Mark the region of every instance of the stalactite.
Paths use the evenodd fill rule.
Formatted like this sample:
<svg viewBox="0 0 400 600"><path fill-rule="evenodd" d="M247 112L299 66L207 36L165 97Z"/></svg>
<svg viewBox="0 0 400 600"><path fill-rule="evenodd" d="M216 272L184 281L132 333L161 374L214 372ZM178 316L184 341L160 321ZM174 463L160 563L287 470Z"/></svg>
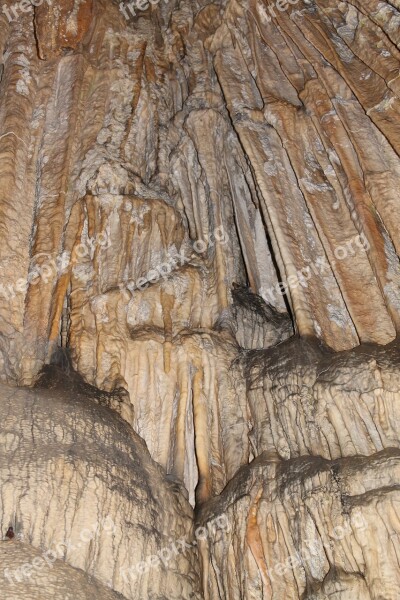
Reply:
<svg viewBox="0 0 400 600"><path fill-rule="evenodd" d="M113 0L48 0L14 3L9 0L0 10L0 479L0 545L5 567L0 583L6 598L88 598L136 600L274 600L284 598L308 600L396 600L399 595L399 436L400 218L400 34L400 0L288 0L171 0L124 2ZM62 545L49 568L36 569L19 582L18 564L31 563ZM80 537L86 525L96 527L89 542Z"/></svg>

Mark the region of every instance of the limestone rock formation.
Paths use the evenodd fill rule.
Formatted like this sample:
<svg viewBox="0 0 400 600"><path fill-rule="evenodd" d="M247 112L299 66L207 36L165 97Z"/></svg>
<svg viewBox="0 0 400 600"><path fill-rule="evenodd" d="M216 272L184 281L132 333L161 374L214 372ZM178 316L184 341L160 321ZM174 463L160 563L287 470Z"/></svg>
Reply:
<svg viewBox="0 0 400 600"><path fill-rule="evenodd" d="M247 599L252 598L303 598L309 600L335 598L343 600L366 599L395 600L399 595L400 573L398 563L398 548L400 529L399 499L400 453L398 448L377 453L371 460L359 457L329 461L316 457L304 457L284 462L265 453L239 472L216 502L207 507L203 519L215 518L214 512L224 511L230 522L236 525L230 529L219 532L219 537L211 543L204 542L201 549L204 582L205 598ZM238 561L242 568L238 571Z"/></svg>
<svg viewBox="0 0 400 600"><path fill-rule="evenodd" d="M2 579L2 595L9 598L29 598L33 600L91 600L95 598L99 600L121 600L123 596L85 577L80 571L49 555L50 560L46 561L42 553L23 542L16 544L10 544L6 542L1 542L0 551L2 568L9 576ZM16 566L24 567L29 576L24 576L22 572L15 570Z"/></svg>
<svg viewBox="0 0 400 600"><path fill-rule="evenodd" d="M105 586L104 598L107 598L107 587L120 592L124 598L200 598L197 553L195 545L154 564L157 575L142 569L141 563L182 539L193 542L193 521L191 508L178 484L167 480L161 468L151 460L144 443L123 420L106 407L94 402L91 397L96 391L72 381L67 393L57 385L50 385L47 377L47 385L30 390L1 387L1 420L2 424L0 526L3 532L12 522L16 536L12 541L2 542L7 554L10 545L19 549L22 540L21 556L15 555L14 567L9 557L1 575L7 579L10 590L22 595L18 584L45 578L44 571L51 569L54 559L63 559L69 566L69 571L57 562L63 579L77 568L84 590L89 584L82 575L82 571ZM29 558L42 550L41 555L48 563L37 569ZM33 567L25 575L23 566L27 564Z"/></svg>
<svg viewBox="0 0 400 600"><path fill-rule="evenodd" d="M127 600L197 599L210 600L323 600L396 600L399 584L400 325L400 0L133 0L7 0L0 10L0 488L0 583L7 598L119 598Z"/></svg>

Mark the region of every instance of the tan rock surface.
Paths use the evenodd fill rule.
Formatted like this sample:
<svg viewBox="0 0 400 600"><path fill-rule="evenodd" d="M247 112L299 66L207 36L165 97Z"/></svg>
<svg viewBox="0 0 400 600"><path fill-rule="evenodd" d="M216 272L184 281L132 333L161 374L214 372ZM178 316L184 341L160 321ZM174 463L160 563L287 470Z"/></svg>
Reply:
<svg viewBox="0 0 400 600"><path fill-rule="evenodd" d="M399 499L400 453L397 448L380 452L369 459L362 457L329 461L316 457L303 457L285 463L266 453L241 470L218 499L211 501L202 511L200 519L202 524L222 513L232 525L229 531L222 529L210 545L206 539L200 549L203 562L203 571L206 600L302 598L309 600L332 598L370 600L394 600L398 598L400 572L398 558L400 526L399 513Z"/></svg>
<svg viewBox="0 0 400 600"><path fill-rule="evenodd" d="M0 282L0 527L16 526L16 540L0 542L6 567L31 561L58 544L67 544L51 570L38 572L36 581L3 584L10 599L64 597L65 581L73 580L73 596L136 600L193 599L393 600L399 597L398 456L400 450L399 419L400 235L400 0L216 0L167 0L133 3L103 0L6 1L0 10ZM200 543L201 561L194 540L194 513L209 524L219 515L229 524ZM181 542L183 547L170 560L142 569L135 566ZM272 580L278 565L303 552L300 558ZM97 525L90 541L79 539L86 524ZM311 537L315 545L308 561L302 543ZM335 526L347 529L344 539L331 537ZM361 514L365 528L357 528L351 520ZM112 533L103 527L107 517L113 521Z"/></svg>
<svg viewBox="0 0 400 600"><path fill-rule="evenodd" d="M250 352L245 359L247 372L248 398L253 423L252 440L257 453L273 451L285 459L311 454L333 459L346 456L369 455L387 448L400 448L399 414L400 374L400 356L398 342L382 348L364 344L354 350L334 353L322 348L316 342L293 338L275 349Z"/></svg>
<svg viewBox="0 0 400 600"><path fill-rule="evenodd" d="M60 387L24 389L1 388L0 529L5 534L9 526L13 526L16 537L9 543L19 545L19 539L47 555L50 561L53 555L122 594L126 599L153 598L200 598L196 546L174 553L163 563L160 558L152 571L143 572L136 566L179 540L193 542L192 511L180 487L174 482L166 480L161 468L152 461L143 441L112 411L93 402L90 396L97 392L71 380L68 394ZM5 564L13 572L27 562L22 550L12 567L10 557ZM20 598L21 588L9 588L13 598ZM60 572L64 579L68 570L60 566Z"/></svg>
<svg viewBox="0 0 400 600"><path fill-rule="evenodd" d="M279 281L289 282L287 301L300 334L318 336L336 351L356 346L360 341L386 343L394 339L399 323L398 207L399 161L397 153L399 57L395 27L399 9L392 3L381 3L366 10L361 4L292 2L284 12L255 1L246 6L236 0L197 9L164 2L127 21L115 5L101 0L79 3L70 1L59 11L43 2L34 12L22 12L10 22L3 13L1 27L4 55L0 100L2 136L2 234L17 229L3 249L2 274L6 290L1 298L3 379L31 383L57 343L64 304L76 295L73 272L90 276L89 296L106 293L108 282L119 286L148 274L173 246L178 251L184 241L208 240L217 228L224 228L227 244L216 244L204 255L196 256L198 269L184 274L192 295L195 289L205 311L203 321L213 325L231 301L231 283L248 284L281 312L287 311L282 296L275 291ZM134 229L149 208L160 232ZM78 260L70 254L81 243L89 245L90 260ZM106 234L111 247L104 253L95 241ZM149 236L143 248L138 245L142 236Z"/></svg>
<svg viewBox="0 0 400 600"><path fill-rule="evenodd" d="M8 598L29 598L29 600L91 600L95 598L99 600L123 600L123 596L101 585L92 579L87 577L80 571L71 567L61 560L54 560L50 554L47 562L39 551L24 542L7 542L0 542L0 553L2 570L1 575L1 586L3 597ZM24 576L22 572L15 571L23 566L29 575ZM9 574L9 578L3 574Z"/></svg>

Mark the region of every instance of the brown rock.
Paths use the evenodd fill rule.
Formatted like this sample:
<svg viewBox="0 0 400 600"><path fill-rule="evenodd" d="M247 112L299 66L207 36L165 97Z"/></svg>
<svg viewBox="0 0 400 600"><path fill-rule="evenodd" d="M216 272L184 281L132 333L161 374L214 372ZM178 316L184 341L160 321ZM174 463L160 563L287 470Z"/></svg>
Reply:
<svg viewBox="0 0 400 600"><path fill-rule="evenodd" d="M123 598L127 600L197 599L392 600L398 597L399 518L397 509L399 436L400 220L400 1L278 0L167 1L61 0L6 2L0 16L0 389L0 519L3 535L13 523L16 544L0 543L4 566L39 564L41 554L61 545L53 566L1 584L7 598ZM195 522L208 526L206 538L193 537ZM80 539L81 532L95 524L95 534L87 541ZM311 538L314 548L307 555L303 543ZM355 516L361 515L366 528L356 527ZM103 526L107 517L114 523L111 533ZM336 527L346 530L343 538L333 535Z"/></svg>

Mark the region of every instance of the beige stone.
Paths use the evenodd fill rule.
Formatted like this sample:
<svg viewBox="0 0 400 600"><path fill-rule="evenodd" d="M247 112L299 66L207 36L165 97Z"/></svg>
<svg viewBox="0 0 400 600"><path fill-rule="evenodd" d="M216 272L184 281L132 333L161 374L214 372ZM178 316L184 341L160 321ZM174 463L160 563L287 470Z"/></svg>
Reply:
<svg viewBox="0 0 400 600"><path fill-rule="evenodd" d="M33 3L7 0L0 12L0 551L5 569L31 563L58 544L67 544L51 567L13 584L0 569L1 588L7 598L119 598L127 600L282 600L396 600L399 596L398 455L400 451L399 420L400 237L400 0L269 0L165 0L135 3L116 0L45 0ZM87 524L95 526L95 536L87 542L80 537ZM195 525L207 523L207 539L196 538ZM311 537L314 544L311 559L305 555L302 543ZM333 537L335 527L346 528L345 538ZM16 538L1 540L12 525ZM107 517L114 524L112 532L104 530ZM135 569L150 557L156 564ZM222 516L226 527L214 527Z"/></svg>

